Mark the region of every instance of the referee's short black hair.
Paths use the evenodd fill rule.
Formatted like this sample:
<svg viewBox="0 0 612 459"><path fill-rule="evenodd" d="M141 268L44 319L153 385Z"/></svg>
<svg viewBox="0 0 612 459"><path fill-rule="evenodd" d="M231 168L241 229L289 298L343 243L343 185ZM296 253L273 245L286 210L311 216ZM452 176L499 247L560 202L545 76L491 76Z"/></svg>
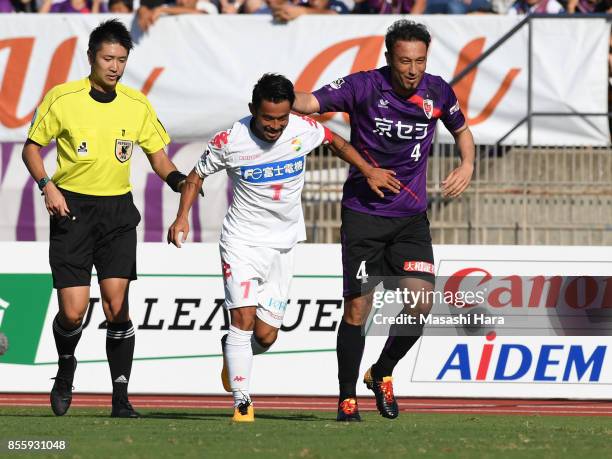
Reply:
<svg viewBox="0 0 612 459"><path fill-rule="evenodd" d="M428 49L431 41L431 36L425 25L408 20L403 19L395 22L388 28L385 38L385 45L388 53L392 53L394 45L398 41L419 41L424 43Z"/></svg>
<svg viewBox="0 0 612 459"><path fill-rule="evenodd" d="M252 104L255 109L259 108L263 100L279 103L286 100L289 101L292 107L295 100L294 86L291 81L282 75L271 73L266 73L261 77L253 88L252 97Z"/></svg>
<svg viewBox="0 0 612 459"><path fill-rule="evenodd" d="M118 43L126 49L129 53L133 47L133 42L129 32L122 22L116 19L113 19L100 23L90 34L88 46L88 52L93 58L101 47L103 42Z"/></svg>

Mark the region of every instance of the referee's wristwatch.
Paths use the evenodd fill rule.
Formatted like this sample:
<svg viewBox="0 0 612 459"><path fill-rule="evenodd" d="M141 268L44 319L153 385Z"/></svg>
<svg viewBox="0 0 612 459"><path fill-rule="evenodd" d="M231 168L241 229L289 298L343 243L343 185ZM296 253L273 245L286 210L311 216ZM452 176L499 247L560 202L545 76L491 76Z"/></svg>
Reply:
<svg viewBox="0 0 612 459"><path fill-rule="evenodd" d="M52 180L47 176L46 176L42 178L37 182L38 187L40 191L43 191L43 188Z"/></svg>

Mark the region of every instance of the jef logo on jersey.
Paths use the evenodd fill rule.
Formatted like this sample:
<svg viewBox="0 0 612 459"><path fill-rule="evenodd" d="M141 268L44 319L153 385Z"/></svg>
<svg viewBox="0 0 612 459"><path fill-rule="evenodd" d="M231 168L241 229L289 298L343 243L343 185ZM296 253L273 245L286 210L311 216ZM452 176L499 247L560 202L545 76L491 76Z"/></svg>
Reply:
<svg viewBox="0 0 612 459"><path fill-rule="evenodd" d="M118 160L122 163L126 162L131 158L133 149L133 141L128 140L116 139L115 150L115 155Z"/></svg>
<svg viewBox="0 0 612 459"><path fill-rule="evenodd" d="M428 119L431 119L432 115L433 115L434 107L433 101L430 99L424 99L422 104L424 112Z"/></svg>
<svg viewBox="0 0 612 459"><path fill-rule="evenodd" d="M291 142L292 148L294 151L299 152L302 148L302 142L300 138L298 138L300 137L296 138Z"/></svg>

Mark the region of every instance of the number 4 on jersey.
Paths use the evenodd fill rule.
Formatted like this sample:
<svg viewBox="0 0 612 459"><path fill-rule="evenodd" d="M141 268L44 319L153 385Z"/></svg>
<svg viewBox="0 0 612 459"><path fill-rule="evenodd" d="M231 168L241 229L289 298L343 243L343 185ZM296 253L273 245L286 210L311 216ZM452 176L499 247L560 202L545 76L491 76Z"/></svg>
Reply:
<svg viewBox="0 0 612 459"><path fill-rule="evenodd" d="M368 281L368 275L366 271L366 262L364 259L360 264L359 268L356 275L356 279L360 279L362 284L366 284Z"/></svg>
<svg viewBox="0 0 612 459"><path fill-rule="evenodd" d="M414 148L410 156L411 156L412 159L413 157L415 162L418 161L421 155L420 150L420 143L417 143Z"/></svg>

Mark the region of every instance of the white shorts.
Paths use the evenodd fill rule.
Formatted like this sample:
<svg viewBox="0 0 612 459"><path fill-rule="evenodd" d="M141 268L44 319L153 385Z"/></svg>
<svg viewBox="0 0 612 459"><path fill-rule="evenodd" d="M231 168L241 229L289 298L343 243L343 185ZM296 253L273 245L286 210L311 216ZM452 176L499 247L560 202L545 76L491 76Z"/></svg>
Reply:
<svg viewBox="0 0 612 459"><path fill-rule="evenodd" d="M294 248L286 249L278 249L266 247L257 247L238 244L229 244L224 242L220 244L220 251L225 292L225 308L230 309L249 306L257 306L256 315L264 322L276 328L281 327L287 305L290 286L293 274L294 258Z"/></svg>

